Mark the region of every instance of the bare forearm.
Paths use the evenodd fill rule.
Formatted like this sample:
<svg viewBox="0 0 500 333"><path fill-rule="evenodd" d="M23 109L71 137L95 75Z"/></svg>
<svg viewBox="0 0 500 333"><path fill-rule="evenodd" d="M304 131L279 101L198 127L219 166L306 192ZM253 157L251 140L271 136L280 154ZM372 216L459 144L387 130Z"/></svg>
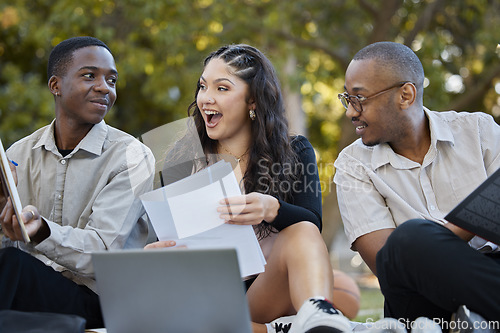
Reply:
<svg viewBox="0 0 500 333"><path fill-rule="evenodd" d="M462 239L467 242L471 240L474 236L475 235L451 223L446 223L444 226L450 230L455 234Z"/></svg>
<svg viewBox="0 0 500 333"><path fill-rule="evenodd" d="M387 239L394 229L392 227L387 229L383 229L366 234L360 237L353 243L354 247L359 253L372 272L377 276L376 265L376 255L378 252L384 245Z"/></svg>

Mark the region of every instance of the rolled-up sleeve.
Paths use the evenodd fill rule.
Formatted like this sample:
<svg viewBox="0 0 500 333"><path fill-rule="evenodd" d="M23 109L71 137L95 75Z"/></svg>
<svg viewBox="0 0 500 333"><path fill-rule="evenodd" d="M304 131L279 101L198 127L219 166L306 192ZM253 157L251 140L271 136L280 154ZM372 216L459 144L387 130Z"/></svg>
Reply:
<svg viewBox="0 0 500 333"><path fill-rule="evenodd" d="M343 222L346 235L350 245L359 237L374 231L389 228L395 228L396 226L390 211L386 204L385 200L369 175L369 170L365 169L362 164L344 153L339 156L335 163L336 171L334 178L336 188L339 207Z"/></svg>
<svg viewBox="0 0 500 333"><path fill-rule="evenodd" d="M151 190L154 176L154 158L138 144L126 149L132 149L134 153L130 153L116 172L105 177L99 183L103 185L87 205L85 211L90 212L89 216L85 213L78 217L78 224L81 228L68 225L61 225L46 219L51 232L49 237L34 247L49 258L68 269L77 272L81 275L93 276L93 269L91 263L91 252L101 250L118 249L126 247L141 247L145 245L145 238L147 234L147 223L142 217L145 212L138 196ZM134 230L138 227L144 231ZM74 162L69 160L68 165Z"/></svg>
<svg viewBox="0 0 500 333"><path fill-rule="evenodd" d="M53 124L44 128L17 142L8 151L8 156L17 162L18 188L23 206L32 205L36 207L50 229L50 236L38 244L27 244L16 242L18 246L28 251L47 265L63 273L76 282L95 289L91 253L95 251L126 248L142 248L146 243L148 235L148 225L144 209L138 196L151 190L153 186L155 161L150 149L131 136L101 122L95 126L72 152L64 157L59 154L53 138Z"/></svg>

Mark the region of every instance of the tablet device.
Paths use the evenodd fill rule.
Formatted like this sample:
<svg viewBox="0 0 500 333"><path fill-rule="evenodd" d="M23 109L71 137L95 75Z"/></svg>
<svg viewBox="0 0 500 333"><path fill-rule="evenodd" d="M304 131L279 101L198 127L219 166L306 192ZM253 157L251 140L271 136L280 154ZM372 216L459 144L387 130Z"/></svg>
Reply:
<svg viewBox="0 0 500 333"><path fill-rule="evenodd" d="M500 245L500 169L499 169L491 175L469 195L452 210L449 214L445 216L446 220L464 229L496 244Z"/></svg>

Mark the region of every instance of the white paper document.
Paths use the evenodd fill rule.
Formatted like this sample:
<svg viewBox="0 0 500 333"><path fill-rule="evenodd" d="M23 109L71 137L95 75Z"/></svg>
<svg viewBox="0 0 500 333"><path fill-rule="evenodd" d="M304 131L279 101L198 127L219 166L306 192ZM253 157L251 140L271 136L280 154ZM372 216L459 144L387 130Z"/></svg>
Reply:
<svg viewBox="0 0 500 333"><path fill-rule="evenodd" d="M218 218L219 214L216 210L219 205L219 200L224 197L220 182L216 182L203 187L197 190L176 196L167 199L171 212L174 224L179 238L184 238L204 232L223 224L222 220ZM196 198L203 198L194 205L191 200Z"/></svg>
<svg viewBox="0 0 500 333"><path fill-rule="evenodd" d="M221 160L197 173L171 184L145 194L140 197L157 235L159 240L175 240L178 245L185 245L191 248L236 248L242 277L264 272L265 260L252 226L235 225L225 224L217 210L222 198L242 195L230 164Z"/></svg>

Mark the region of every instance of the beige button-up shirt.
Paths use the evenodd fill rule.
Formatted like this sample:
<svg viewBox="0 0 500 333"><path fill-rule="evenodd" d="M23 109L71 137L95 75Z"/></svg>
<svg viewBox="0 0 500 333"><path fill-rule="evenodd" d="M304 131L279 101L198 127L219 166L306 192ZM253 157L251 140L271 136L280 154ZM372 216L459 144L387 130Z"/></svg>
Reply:
<svg viewBox="0 0 500 333"><path fill-rule="evenodd" d="M154 159L150 150L130 135L109 126L103 121L93 127L87 135L70 154L64 157L59 152L54 141L54 122L13 144L7 151L8 158L17 163L18 189L23 206L30 205L36 206L50 228L50 236L40 243L26 245L17 241L15 245L31 253L47 265L51 266L79 284L83 284L95 291L94 273L91 261L91 252L101 250L144 247L149 232L147 222L143 217L145 211L138 197L152 189L154 170ZM4 245L13 245L7 239Z"/></svg>
<svg viewBox="0 0 500 333"><path fill-rule="evenodd" d="M423 161L422 165L397 154L385 143L370 147L364 145L360 138L344 149L335 162L336 172L334 179L337 189L339 206L347 238L351 245L360 236L378 230L396 227L407 220L418 218L431 220L440 223L445 223L444 216L490 175L500 167L500 127L491 116L483 113L450 112L436 112L423 108L429 121L431 134L431 145ZM470 243L478 249L486 242L476 237Z"/></svg>

